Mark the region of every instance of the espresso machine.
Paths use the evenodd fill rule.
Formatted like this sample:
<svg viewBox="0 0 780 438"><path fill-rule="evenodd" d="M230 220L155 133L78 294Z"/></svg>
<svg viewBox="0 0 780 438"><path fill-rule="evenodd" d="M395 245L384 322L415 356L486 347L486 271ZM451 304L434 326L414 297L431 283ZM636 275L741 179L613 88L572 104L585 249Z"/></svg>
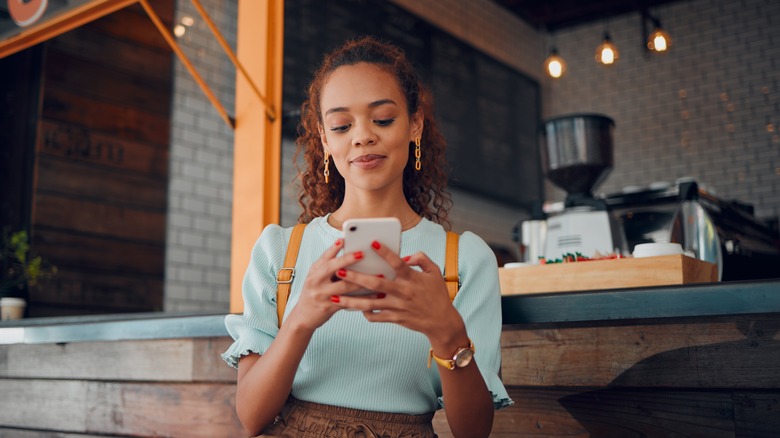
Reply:
<svg viewBox="0 0 780 438"><path fill-rule="evenodd" d="M540 144L543 170L549 180L567 193L562 208L558 211L543 210L534 212L530 221L524 221L521 226L520 238L525 249L525 261L536 264L539 258L558 259L567 254L580 254L587 257L605 256L616 253L625 255L628 251L622 226L603 199L593 197L593 190L606 179L613 166L613 141L614 121L609 117L598 114L575 114L553 118L543 123L540 135Z"/></svg>
<svg viewBox="0 0 780 438"><path fill-rule="evenodd" d="M630 248L642 243L663 242L679 243L689 255L716 265L718 269L718 278L722 281L769 279L780 277L780 235L777 228L777 222L772 223L756 218L752 205L734 200L723 199L709 191L693 178L682 177L671 183L656 182L646 187L631 187L631 189L605 195L603 199L621 223Z"/></svg>

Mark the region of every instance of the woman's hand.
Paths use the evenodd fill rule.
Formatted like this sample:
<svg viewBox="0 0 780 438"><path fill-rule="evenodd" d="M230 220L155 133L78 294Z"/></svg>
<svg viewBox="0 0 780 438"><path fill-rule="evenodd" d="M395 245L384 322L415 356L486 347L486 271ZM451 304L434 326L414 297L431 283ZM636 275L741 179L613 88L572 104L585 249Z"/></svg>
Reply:
<svg viewBox="0 0 780 438"><path fill-rule="evenodd" d="M392 280L348 270L341 272L339 277L347 283L377 292L375 296L340 296L338 306L363 311L366 318L373 322L392 322L426 335L434 345L440 342L448 344L457 332L462 332L465 339L465 328L461 317L451 303L446 286L439 267L422 252L403 258L375 241L372 246L375 251L386 260L396 273L396 278ZM416 265L420 270L412 269Z"/></svg>
<svg viewBox="0 0 780 438"><path fill-rule="evenodd" d="M362 310L369 321L378 322L391 322L419 332L428 337L433 351L438 357L452 357L459 348L470 345L463 319L452 304L440 268L421 252L401 259L398 255L374 241L373 248L393 267L397 278L391 280L347 270L340 273L344 283L350 283L377 292L375 296L340 296L338 305L347 308ZM478 367L475 359L468 366L451 370L439 369L448 422L454 436L489 437L493 420L493 407L492 398Z"/></svg>
<svg viewBox="0 0 780 438"><path fill-rule="evenodd" d="M289 321L296 321L300 326L311 330L315 330L329 320L332 315L342 308L334 304L337 296L359 290L360 286L352 283L341 281L336 274L340 272L345 272L346 268L362 258L362 253L345 254L341 257L336 256L343 246L343 239L338 239L334 245L324 251L321 257L312 264L303 285L301 295L285 324Z"/></svg>

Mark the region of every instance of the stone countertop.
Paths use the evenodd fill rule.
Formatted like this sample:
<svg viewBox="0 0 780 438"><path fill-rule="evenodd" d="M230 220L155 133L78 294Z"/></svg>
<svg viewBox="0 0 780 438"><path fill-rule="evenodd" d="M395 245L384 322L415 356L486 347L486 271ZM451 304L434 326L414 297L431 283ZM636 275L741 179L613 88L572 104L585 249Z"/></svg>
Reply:
<svg viewBox="0 0 780 438"><path fill-rule="evenodd" d="M717 316L780 313L780 279L711 283L594 291L562 292L542 294L504 295L502 301L503 324L530 324L610 321Z"/></svg>
<svg viewBox="0 0 780 438"><path fill-rule="evenodd" d="M780 279L770 280L653 287L597 291L563 292L543 294L508 295L502 296L502 315L504 325L591 322L738 315L780 313ZM63 343L85 341L111 341L137 339L155 339L229 336L224 325L225 313L191 313L185 314L158 312L154 313L139 313L40 318L0 322L0 344L32 343Z"/></svg>

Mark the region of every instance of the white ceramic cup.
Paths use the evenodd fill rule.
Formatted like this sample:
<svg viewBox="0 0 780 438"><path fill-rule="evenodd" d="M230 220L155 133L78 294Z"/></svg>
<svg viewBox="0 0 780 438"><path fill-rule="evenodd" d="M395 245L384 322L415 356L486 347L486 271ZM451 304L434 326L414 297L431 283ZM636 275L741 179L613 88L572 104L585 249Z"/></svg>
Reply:
<svg viewBox="0 0 780 438"><path fill-rule="evenodd" d="M26 305L26 301L24 299L11 297L0 298L0 320L15 320L23 318Z"/></svg>
<svg viewBox="0 0 780 438"><path fill-rule="evenodd" d="M638 258L660 256L684 254L683 250L680 244L676 243L645 243L636 245L632 254L634 258Z"/></svg>

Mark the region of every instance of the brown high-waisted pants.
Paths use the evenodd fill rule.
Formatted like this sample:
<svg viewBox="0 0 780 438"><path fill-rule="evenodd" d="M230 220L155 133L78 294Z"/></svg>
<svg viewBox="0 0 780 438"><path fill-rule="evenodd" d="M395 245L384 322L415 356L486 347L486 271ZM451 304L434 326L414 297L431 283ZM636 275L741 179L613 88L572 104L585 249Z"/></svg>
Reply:
<svg viewBox="0 0 780 438"><path fill-rule="evenodd" d="M436 438L431 422L434 414L414 415L386 413L345 408L297 400L291 397L284 406L275 423L268 427L260 437L301 438Z"/></svg>

